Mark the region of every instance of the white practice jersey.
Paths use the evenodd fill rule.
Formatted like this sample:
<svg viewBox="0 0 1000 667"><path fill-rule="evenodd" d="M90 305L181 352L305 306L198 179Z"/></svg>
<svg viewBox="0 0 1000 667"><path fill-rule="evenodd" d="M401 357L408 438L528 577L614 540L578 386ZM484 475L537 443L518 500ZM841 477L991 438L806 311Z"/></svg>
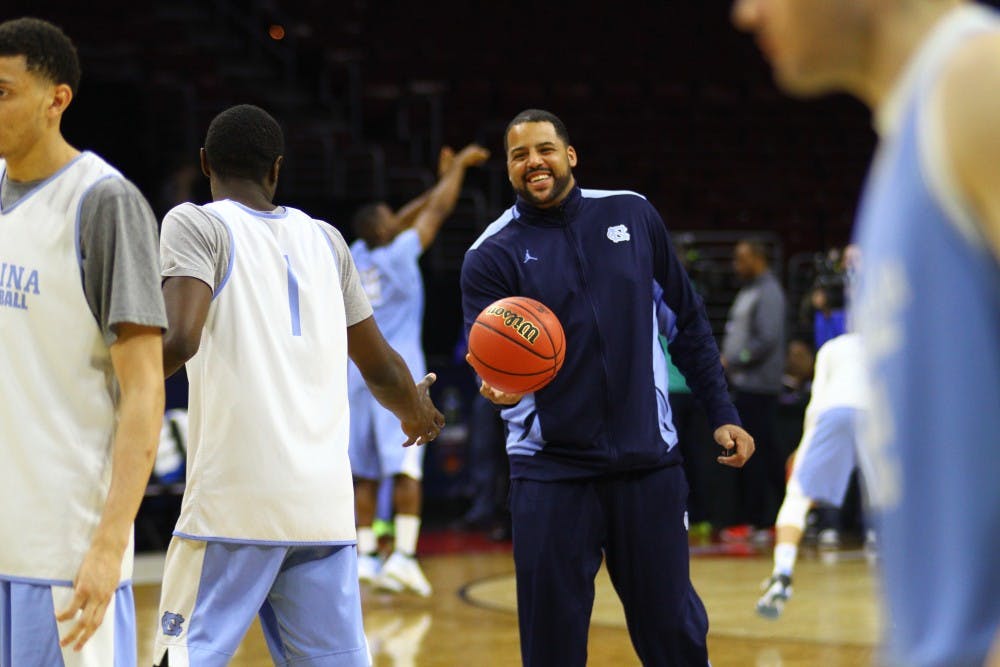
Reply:
<svg viewBox="0 0 1000 667"><path fill-rule="evenodd" d="M201 210L225 223L231 237L229 271L213 297L197 354L186 364L190 383L187 485L175 534L188 538L276 544L353 543L355 536L352 480L348 457L349 412L346 386L347 356L345 309L338 264L330 236L323 231L320 222L293 208L267 213L254 211L228 200L201 206Z"/></svg>
<svg viewBox="0 0 1000 667"><path fill-rule="evenodd" d="M863 350L860 335L853 333L848 333L836 337L826 342L817 352L814 376L810 401L806 411L806 428L812 427L819 415L831 409L846 407L862 410L869 408L869 382L864 362Z"/></svg>
<svg viewBox="0 0 1000 667"><path fill-rule="evenodd" d="M0 578L69 584L75 576L100 519L111 479L111 450L115 417L113 373L109 350L83 292L76 232L81 201L94 184L106 178L122 178L121 174L95 154L85 152L7 209L0 211L0 449L0 486L6 499L0 512ZM132 555L131 544L123 560L121 578L131 577ZM0 159L0 172L7 166Z"/></svg>

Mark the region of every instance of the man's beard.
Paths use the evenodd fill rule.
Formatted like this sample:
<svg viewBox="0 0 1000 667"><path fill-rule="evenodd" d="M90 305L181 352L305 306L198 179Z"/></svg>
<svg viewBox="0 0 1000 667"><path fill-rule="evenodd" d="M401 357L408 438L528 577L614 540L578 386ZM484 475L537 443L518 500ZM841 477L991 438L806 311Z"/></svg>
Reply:
<svg viewBox="0 0 1000 667"><path fill-rule="evenodd" d="M526 179L532 175L545 170L537 170L527 174L521 188L515 188L517 194L529 203L537 207L541 207L557 199L566 192L572 180L572 171L568 170L564 175L559 176L554 171L548 170L551 175L553 180L553 184L549 191L543 196L538 196L529 189Z"/></svg>

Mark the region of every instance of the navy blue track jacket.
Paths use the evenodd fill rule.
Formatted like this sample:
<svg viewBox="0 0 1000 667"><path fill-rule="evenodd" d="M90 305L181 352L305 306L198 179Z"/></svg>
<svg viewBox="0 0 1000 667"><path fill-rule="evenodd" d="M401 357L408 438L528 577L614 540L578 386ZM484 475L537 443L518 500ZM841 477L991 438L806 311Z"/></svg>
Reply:
<svg viewBox="0 0 1000 667"><path fill-rule="evenodd" d="M462 269L461 284L466 335L481 310L499 298L518 295L542 301L560 319L566 336L566 357L561 371L549 385L501 411L506 426L512 478L547 480L582 478L680 463L681 458L667 400L667 367L659 344L654 302L654 281L662 286L664 302L676 316L677 335L669 345L671 357L706 410L713 427L741 422L730 400L719 354L703 305L676 256L660 215L643 196L627 191L582 190L576 186L558 207L540 210L521 199L487 228L466 254Z"/></svg>

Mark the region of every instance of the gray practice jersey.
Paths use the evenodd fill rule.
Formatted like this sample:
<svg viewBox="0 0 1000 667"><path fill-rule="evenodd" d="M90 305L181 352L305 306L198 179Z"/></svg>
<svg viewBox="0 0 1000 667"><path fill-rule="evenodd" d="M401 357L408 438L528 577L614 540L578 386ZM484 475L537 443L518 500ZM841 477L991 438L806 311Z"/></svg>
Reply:
<svg viewBox="0 0 1000 667"><path fill-rule="evenodd" d="M128 323L166 328L167 322L159 282L155 272L147 269L158 264L158 244L156 220L147 202L134 184L122 178L105 178L97 183L83 198L80 211L79 236L83 286L87 302L102 332L105 343L110 346L117 339L116 326L121 323ZM0 184L0 199L5 210L46 181L16 182L4 176ZM114 280L115 275L128 276L127 280Z"/></svg>
<svg viewBox="0 0 1000 667"><path fill-rule="evenodd" d="M207 284L216 294L227 273L231 257L230 236L224 223L194 204L182 204L171 210L164 218L162 230L161 257L163 277L193 277ZM330 225L324 224L321 229L329 236L336 255L343 292L347 326L352 326L372 315L372 308L362 286L358 273L348 247L340 232ZM284 207L279 207L274 210L279 213Z"/></svg>

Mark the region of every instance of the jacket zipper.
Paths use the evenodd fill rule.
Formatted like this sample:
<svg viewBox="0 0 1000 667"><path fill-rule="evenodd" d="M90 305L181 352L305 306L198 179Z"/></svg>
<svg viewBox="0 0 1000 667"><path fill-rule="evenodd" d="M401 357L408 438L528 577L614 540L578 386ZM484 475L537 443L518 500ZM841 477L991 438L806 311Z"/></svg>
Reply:
<svg viewBox="0 0 1000 667"><path fill-rule="evenodd" d="M564 230L568 237L576 255L578 272L585 292L587 296L587 301L591 308L596 328L601 362L604 373L603 380L605 387L605 403L603 407L604 419L604 426L602 430L606 433L613 463L618 461L618 451L610 432L610 407L611 403L608 367L606 360L604 339L601 330L600 323L584 268L584 257L578 240L571 230L564 210L560 210Z"/></svg>

